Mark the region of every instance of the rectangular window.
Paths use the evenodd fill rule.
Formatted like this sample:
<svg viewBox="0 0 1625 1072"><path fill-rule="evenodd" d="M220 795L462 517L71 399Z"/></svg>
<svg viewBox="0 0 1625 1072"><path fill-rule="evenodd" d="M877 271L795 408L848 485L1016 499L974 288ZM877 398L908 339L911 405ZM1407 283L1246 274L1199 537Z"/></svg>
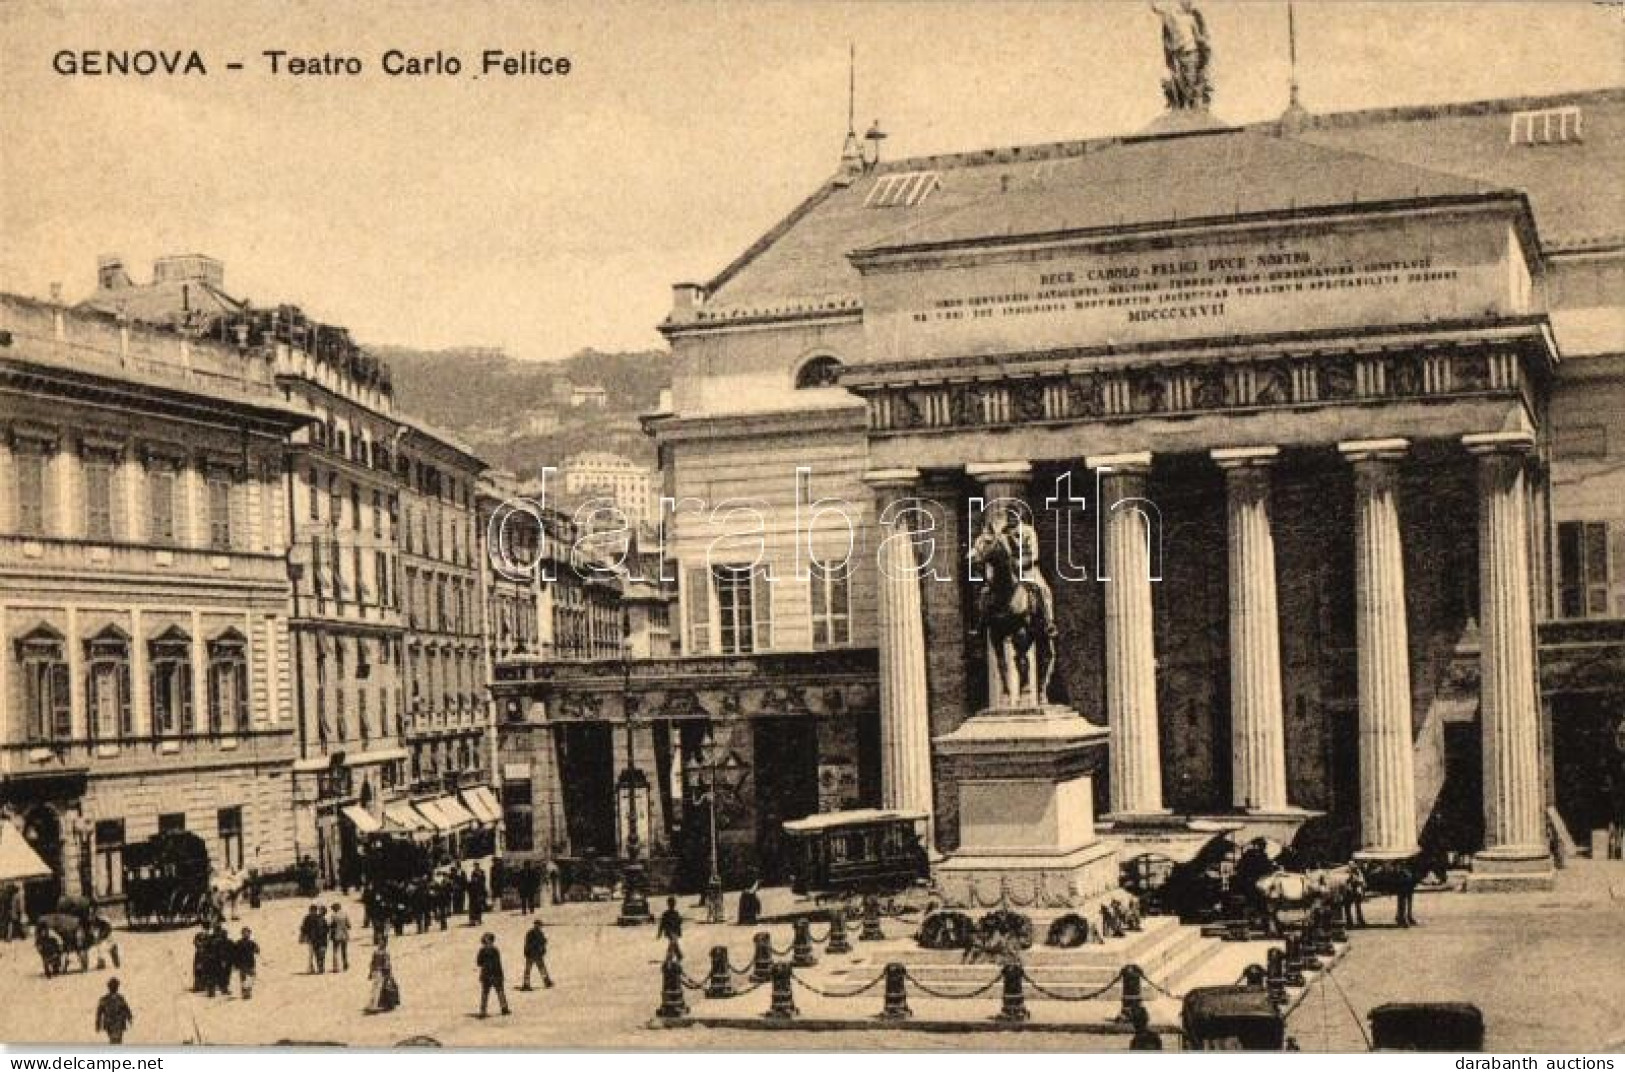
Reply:
<svg viewBox="0 0 1625 1072"><path fill-rule="evenodd" d="M242 808L237 806L218 809L217 826L221 843L222 863L226 870L242 870L244 858L244 842Z"/></svg>
<svg viewBox="0 0 1625 1072"><path fill-rule="evenodd" d="M372 530L374 538L383 538L383 521L382 492L375 490L372 495Z"/></svg>
<svg viewBox="0 0 1625 1072"><path fill-rule="evenodd" d="M20 534L38 536L46 535L46 455L43 449L19 446L13 462L17 477L17 527Z"/></svg>
<svg viewBox="0 0 1625 1072"><path fill-rule="evenodd" d="M149 537L151 542L171 544L177 542L175 501L178 483L178 470L173 462L158 460L149 465L147 482L149 497Z"/></svg>
<svg viewBox="0 0 1625 1072"><path fill-rule="evenodd" d="M389 576L389 566L387 553L383 551L374 551L374 565L379 605L386 607L391 606L391 596Z"/></svg>
<svg viewBox="0 0 1625 1072"><path fill-rule="evenodd" d="M711 651L710 632L710 595L709 572L704 566L693 566L686 569L682 593L687 614L689 654L707 654Z"/></svg>
<svg viewBox="0 0 1625 1072"><path fill-rule="evenodd" d="M231 491L232 483L229 474L221 472L212 472L207 479L210 547L219 550L228 550L231 546Z"/></svg>
<svg viewBox="0 0 1625 1072"><path fill-rule="evenodd" d="M722 654L748 654L756 650L755 612L759 601L753 597L752 572L749 567L716 566L712 574L717 604L720 648Z"/></svg>
<svg viewBox="0 0 1625 1072"><path fill-rule="evenodd" d="M190 642L183 637L155 640L150 645L151 710L155 734L159 736L191 735L194 729Z"/></svg>
<svg viewBox="0 0 1625 1072"><path fill-rule="evenodd" d="M367 603L370 592L365 582L363 549L359 546L352 546L352 559L353 573L355 580L355 598L358 603Z"/></svg>
<svg viewBox="0 0 1625 1072"><path fill-rule="evenodd" d="M37 638L31 637L19 642L19 655L24 723L29 741L42 743L54 740L68 740L72 734L69 671L60 639L42 636Z"/></svg>
<svg viewBox="0 0 1625 1072"><path fill-rule="evenodd" d="M362 515L361 492L359 486L352 484L350 490L351 526L353 530L358 532L362 530Z"/></svg>
<svg viewBox="0 0 1625 1072"><path fill-rule="evenodd" d="M308 472L306 489L308 500L308 516L310 520L320 520L321 514L319 484L316 468L312 467Z"/></svg>
<svg viewBox="0 0 1625 1072"><path fill-rule="evenodd" d="M811 570L810 583L810 594L812 625L812 640L815 648L842 646L850 643L849 572L845 565L834 567L816 563Z"/></svg>
<svg viewBox="0 0 1625 1072"><path fill-rule="evenodd" d="M122 855L125 842L125 827L124 820L98 820L94 827L96 861L94 879L94 891L98 899L107 900L123 897Z"/></svg>
<svg viewBox="0 0 1625 1072"><path fill-rule="evenodd" d="M114 515L113 500L114 478L114 460L105 456L92 456L86 459L84 474L86 522L87 539L106 542L114 539Z"/></svg>
<svg viewBox="0 0 1625 1072"><path fill-rule="evenodd" d="M1563 618L1625 617L1625 525L1610 525L1605 522L1572 521L1558 524L1558 543L1559 611Z"/></svg>
<svg viewBox="0 0 1625 1072"><path fill-rule="evenodd" d="M183 832L187 829L186 816L184 812L181 813L163 813L158 816L158 825L159 833Z"/></svg>

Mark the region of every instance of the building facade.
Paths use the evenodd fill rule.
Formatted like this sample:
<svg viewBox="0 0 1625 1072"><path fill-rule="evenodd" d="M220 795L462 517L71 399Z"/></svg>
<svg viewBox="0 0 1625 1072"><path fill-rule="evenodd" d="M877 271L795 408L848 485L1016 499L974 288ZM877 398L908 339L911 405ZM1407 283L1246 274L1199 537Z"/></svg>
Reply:
<svg viewBox="0 0 1625 1072"><path fill-rule="evenodd" d="M565 494L576 500L602 497L612 500L634 528L651 524L656 520L652 493L654 482L650 470L622 456L603 452L586 452L566 458L563 475Z"/></svg>
<svg viewBox="0 0 1625 1072"><path fill-rule="evenodd" d="M203 838L216 868L279 870L295 860L290 769L297 745L285 546L287 516L284 441L307 421L276 389L274 363L240 339L222 343L134 325L122 318L4 295L0 300L0 530L0 701L5 713L0 769L0 803L58 879L28 886L31 913L51 909L62 892L121 900L123 847L168 830L187 830Z"/></svg>
<svg viewBox="0 0 1625 1072"><path fill-rule="evenodd" d="M1277 122L1233 128L1204 113L1167 117L1139 135L867 164L848 153L836 174L707 285L677 285L665 332L675 355L671 406L650 418L671 494L700 503L672 518L670 551L681 569L681 648L688 658L732 657L752 666L829 647L877 652L878 733L856 732L859 802L932 812L938 849L958 847L958 790L932 744L987 706L996 670L976 637L982 591L965 558L994 500L1012 503L1036 533L1061 647L1046 698L1111 729L1110 762L1096 779L1096 809L1121 834L1166 815L1227 815L1292 826L1320 812L1339 849L1382 860L1427 853L1472 864L1472 881L1487 887L1550 881L1549 839L1589 830L1619 799L1622 757L1619 503L1613 457L1625 407L1621 282L1625 205L1615 185L1625 93L1609 92L1320 116L1293 107ZM778 779L814 781L826 763L826 713L810 703L787 725L765 691L741 690L700 716L729 728ZM554 702L531 712L560 731L584 717L549 684ZM756 527L712 506L749 500L766 520ZM772 831L758 829L762 868L772 865Z"/></svg>

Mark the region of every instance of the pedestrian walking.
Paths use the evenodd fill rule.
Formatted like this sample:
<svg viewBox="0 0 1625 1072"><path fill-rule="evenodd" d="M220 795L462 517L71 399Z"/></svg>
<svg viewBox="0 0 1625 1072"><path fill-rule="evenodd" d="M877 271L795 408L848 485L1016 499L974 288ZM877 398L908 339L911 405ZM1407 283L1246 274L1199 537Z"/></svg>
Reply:
<svg viewBox="0 0 1625 1072"><path fill-rule="evenodd" d="M249 928L243 927L239 938L234 947L234 957L240 981L240 995L243 1000L251 999L256 979L260 949Z"/></svg>
<svg viewBox="0 0 1625 1072"><path fill-rule="evenodd" d="M667 896L666 908L660 917L657 926L657 940L668 941L666 959L681 961L682 955L680 944L683 922L682 917L677 907L676 897Z"/></svg>
<svg viewBox="0 0 1625 1072"><path fill-rule="evenodd" d="M400 1000L398 984L393 975L387 935L382 934L377 937L369 966L370 997L366 1012L375 1014L390 1011L398 1007Z"/></svg>
<svg viewBox="0 0 1625 1072"><path fill-rule="evenodd" d="M753 926L758 923L761 910L761 903L759 894L760 882L756 881L742 892L739 899L737 914L737 921L739 925Z"/></svg>
<svg viewBox="0 0 1625 1072"><path fill-rule="evenodd" d="M546 880L551 904L556 905L562 903L562 883L561 872L555 859L550 857L545 864Z"/></svg>
<svg viewBox="0 0 1625 1072"><path fill-rule="evenodd" d="M530 983L532 968L538 969L544 987L549 988L554 986L546 962L548 943L542 920L534 918L531 928L525 935L523 949L525 965L520 991L532 991Z"/></svg>
<svg viewBox="0 0 1625 1072"><path fill-rule="evenodd" d="M328 921L328 935L331 948L331 968L332 972L348 971L348 946L351 930L350 922L340 903L334 902L331 906Z"/></svg>
<svg viewBox="0 0 1625 1072"><path fill-rule="evenodd" d="M205 923L200 926L193 939L194 949L192 965L192 992L199 993L209 989L211 973L209 961L211 955L212 933L209 925Z"/></svg>
<svg viewBox="0 0 1625 1072"><path fill-rule="evenodd" d="M477 862L469 877L468 899L469 921L470 926L477 926L481 924L486 907L489 890L484 872Z"/></svg>
<svg viewBox="0 0 1625 1072"><path fill-rule="evenodd" d="M206 991L208 996L229 996L230 977L235 957L234 945L230 939L222 923L216 922L210 929L208 938L206 964L207 970Z"/></svg>
<svg viewBox="0 0 1625 1072"><path fill-rule="evenodd" d="M35 926L35 945L42 962L44 976L50 978L62 972L62 944L59 938L43 921Z"/></svg>
<svg viewBox="0 0 1625 1072"><path fill-rule="evenodd" d="M1130 1044L1130 1049L1140 1051L1159 1051L1163 1049L1161 1037L1149 1028L1149 1014L1143 1005L1133 1005L1130 1011L1129 1022L1134 1032Z"/></svg>
<svg viewBox="0 0 1625 1072"><path fill-rule="evenodd" d="M476 957L476 963L479 973L481 991L479 1017L486 1018L490 993L494 991L498 997L501 1015L509 1015L510 1011L504 991L504 973L500 953L495 944L495 936L488 931L482 936L480 949Z"/></svg>
<svg viewBox="0 0 1625 1072"><path fill-rule="evenodd" d="M462 871L460 867L453 867L451 877L451 888L452 914L457 915L463 914L467 898L468 888L468 878Z"/></svg>
<svg viewBox="0 0 1625 1072"><path fill-rule="evenodd" d="M309 967L308 974L322 974L325 970L326 951L328 939L328 926L320 905L312 903L302 922L300 932L300 941L309 947Z"/></svg>
<svg viewBox="0 0 1625 1072"><path fill-rule="evenodd" d="M106 1034L111 1045L122 1044L124 1036L134 1018L128 1002L120 992L120 981L116 976L108 980L107 991L98 1002L95 1015L95 1030Z"/></svg>

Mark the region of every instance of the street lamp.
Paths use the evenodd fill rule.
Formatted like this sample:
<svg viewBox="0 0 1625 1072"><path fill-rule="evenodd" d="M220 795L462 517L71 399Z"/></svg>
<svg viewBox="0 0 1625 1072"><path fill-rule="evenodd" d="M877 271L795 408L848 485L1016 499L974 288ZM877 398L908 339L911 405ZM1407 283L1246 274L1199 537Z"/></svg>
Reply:
<svg viewBox="0 0 1625 1072"><path fill-rule="evenodd" d="M704 785L706 790L700 795L706 801L709 821L709 843L710 869L705 892L708 921L714 923L724 922L723 889L719 866L719 843L717 821L719 794L724 787L731 791L736 787L736 779L746 770L745 765L732 750L718 746L709 725L701 744L685 765L691 783Z"/></svg>
<svg viewBox="0 0 1625 1072"><path fill-rule="evenodd" d="M649 799L650 787L646 775L635 764L632 715L633 705L630 693L631 653L630 618L623 606L622 613L622 643L621 647L623 686L622 697L626 754L625 766L617 782L617 795L625 810L626 822L625 860L622 872L622 899L618 925L629 926L651 922L652 918L646 894L647 879L643 865L637 860L640 852L639 813Z"/></svg>

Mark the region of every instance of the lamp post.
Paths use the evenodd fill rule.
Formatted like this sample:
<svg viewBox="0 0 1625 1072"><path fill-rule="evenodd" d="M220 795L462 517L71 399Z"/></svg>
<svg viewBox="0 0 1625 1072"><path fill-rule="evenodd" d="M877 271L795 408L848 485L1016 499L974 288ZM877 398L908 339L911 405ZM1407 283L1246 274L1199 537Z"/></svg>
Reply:
<svg viewBox="0 0 1625 1072"><path fill-rule="evenodd" d="M705 892L708 922L721 923L724 915L723 888L719 865L719 842L717 822L717 811L723 774L727 775L729 789L733 787L733 778L744 769L744 764L731 751L719 747L709 726L696 754L691 756L686 767L692 781L699 782L703 774L709 822L709 872Z"/></svg>
<svg viewBox="0 0 1625 1072"><path fill-rule="evenodd" d="M653 921L646 894L647 874L638 859L640 850L639 813L641 802L648 799L649 785L646 775L635 764L632 715L633 703L630 693L631 653L630 619L624 606L622 612L622 641L621 648L623 685L622 698L626 752L625 767L617 781L617 793L624 801L626 820L625 860L622 872L622 901L617 923L625 927Z"/></svg>

